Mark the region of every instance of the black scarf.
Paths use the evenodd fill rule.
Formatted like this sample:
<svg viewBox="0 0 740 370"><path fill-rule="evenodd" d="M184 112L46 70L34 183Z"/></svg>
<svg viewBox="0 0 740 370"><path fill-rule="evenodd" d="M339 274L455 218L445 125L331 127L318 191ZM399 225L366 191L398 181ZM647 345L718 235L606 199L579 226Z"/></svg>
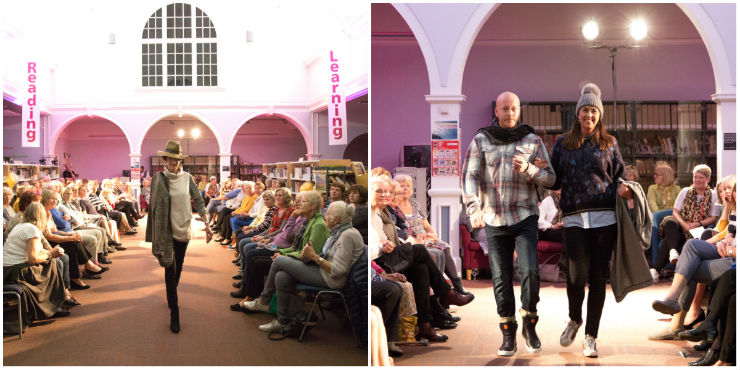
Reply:
<svg viewBox="0 0 740 370"><path fill-rule="evenodd" d="M498 118L494 117L493 121L491 126L481 128L477 131L484 134L491 140L494 145L506 145L520 140L530 133L534 133L535 131L531 126L524 124L520 124L511 129L505 129L500 126Z"/></svg>

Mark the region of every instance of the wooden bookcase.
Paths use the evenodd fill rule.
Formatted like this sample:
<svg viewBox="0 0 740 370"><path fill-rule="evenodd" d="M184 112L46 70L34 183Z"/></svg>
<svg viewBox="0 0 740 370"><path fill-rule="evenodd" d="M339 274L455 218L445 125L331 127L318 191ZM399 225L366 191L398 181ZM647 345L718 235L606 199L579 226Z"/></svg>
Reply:
<svg viewBox="0 0 740 370"><path fill-rule="evenodd" d="M210 176L215 176L220 179L220 168L219 170L220 156L190 156L183 160L183 170L196 177L197 174L205 177L206 182ZM165 160L159 156L150 156L150 175L164 170Z"/></svg>
<svg viewBox="0 0 740 370"><path fill-rule="evenodd" d="M305 182L309 181L313 183L314 189L328 196L328 190L327 185L331 184L331 181L340 180L346 184L350 185L356 183L355 173L352 166L352 162L347 159L324 159L320 160L316 160L289 162L282 162L262 164L262 173L271 179L277 179L285 184L293 193L297 193L301 185Z"/></svg>
<svg viewBox="0 0 740 370"><path fill-rule="evenodd" d="M57 179L61 177L61 172L59 167L55 166L31 164L7 164L3 164L3 181L4 183L9 173L14 173L17 178L17 182L24 181L28 181L34 179L39 179L44 177L48 177L52 179Z"/></svg>
<svg viewBox="0 0 740 370"><path fill-rule="evenodd" d="M653 182L653 172L656 161L663 160L668 162L675 171L677 183L683 187L690 185L693 177L691 172L694 166L701 163L707 164L713 171L711 183L716 185L716 124L717 120L716 103L709 101L688 102L668 101L618 101L616 116L612 102L603 101L604 117L609 133L616 137L625 163L634 165L640 174L639 182L646 190ZM521 120L534 128L541 137L550 154L556 138L570 128L576 120L576 102L529 102L522 104Z"/></svg>

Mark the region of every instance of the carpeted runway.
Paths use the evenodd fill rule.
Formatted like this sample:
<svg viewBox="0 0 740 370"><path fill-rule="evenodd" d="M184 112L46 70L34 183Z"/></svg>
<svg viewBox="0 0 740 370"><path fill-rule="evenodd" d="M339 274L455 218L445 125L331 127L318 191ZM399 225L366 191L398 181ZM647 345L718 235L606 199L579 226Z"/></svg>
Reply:
<svg viewBox="0 0 740 370"><path fill-rule="evenodd" d="M85 279L92 288L71 293L84 305L73 308L71 316L54 320L47 324L28 328L20 341L17 336L5 336L3 347L3 364L28 366L45 365L69 366L80 365L106 366L191 365L231 365L235 366L258 365L368 365L367 347L357 347L348 319L329 314L299 343L295 338L272 342L257 326L272 320L273 316L261 313L247 314L229 311L229 305L238 301L229 296L236 266L231 263L234 254L213 241L206 246L202 222L193 222L193 238L189 244L179 287L181 333L173 334L169 329L169 314L165 295L164 272L151 252L150 243L143 243L146 219L142 219L136 235L121 238L128 249L111 254L111 270L103 274L101 280Z"/></svg>

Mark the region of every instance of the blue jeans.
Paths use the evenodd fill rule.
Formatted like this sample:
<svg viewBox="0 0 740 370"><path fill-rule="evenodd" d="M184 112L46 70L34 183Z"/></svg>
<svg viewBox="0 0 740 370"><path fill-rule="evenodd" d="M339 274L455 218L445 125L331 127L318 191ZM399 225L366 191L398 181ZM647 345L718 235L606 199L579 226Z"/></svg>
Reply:
<svg viewBox="0 0 740 370"><path fill-rule="evenodd" d="M521 279L521 300L523 309L533 313L537 311L536 306L539 300L540 279L537 258L537 226L538 216L534 215L514 225L497 227L486 225L485 229L488 242L488 254L491 270L498 315L502 317L510 317L515 316L515 302L513 286L513 254L516 249L518 266Z"/></svg>
<svg viewBox="0 0 740 370"><path fill-rule="evenodd" d="M662 220L666 217L672 215L673 209L666 209L668 210L663 210L653 213L652 226L651 242L650 246L651 250L652 263L651 266L655 266L657 263L658 257L661 241L659 234L659 228Z"/></svg>
<svg viewBox="0 0 740 370"><path fill-rule="evenodd" d="M232 229L232 233L236 234L237 232L242 226L246 226L251 224L253 220L253 218L247 216L246 219L241 219L237 217L231 217L230 220L231 227Z"/></svg>

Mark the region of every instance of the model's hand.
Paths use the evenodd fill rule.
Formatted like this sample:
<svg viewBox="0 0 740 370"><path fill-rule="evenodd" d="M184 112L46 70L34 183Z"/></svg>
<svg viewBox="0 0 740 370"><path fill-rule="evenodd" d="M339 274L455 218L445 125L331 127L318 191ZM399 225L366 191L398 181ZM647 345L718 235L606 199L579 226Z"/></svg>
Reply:
<svg viewBox="0 0 740 370"><path fill-rule="evenodd" d="M617 190L619 196L625 199L632 199L633 195L632 191L628 188L626 184L622 183L618 188Z"/></svg>
<svg viewBox="0 0 740 370"><path fill-rule="evenodd" d="M206 244L210 242L211 241L213 237L213 233L210 228L211 227L206 226L205 230L206 236Z"/></svg>
<svg viewBox="0 0 740 370"><path fill-rule="evenodd" d="M480 210L476 210L476 211L472 213L469 217L470 217L471 225L474 228L483 228L485 225L483 214L484 213Z"/></svg>
<svg viewBox="0 0 740 370"><path fill-rule="evenodd" d="M541 169L545 169L548 168L548 161L539 158L535 158L534 161L533 165Z"/></svg>
<svg viewBox="0 0 740 370"><path fill-rule="evenodd" d="M390 241L386 240L383 244L382 251L385 253L391 253L395 248L395 246Z"/></svg>

